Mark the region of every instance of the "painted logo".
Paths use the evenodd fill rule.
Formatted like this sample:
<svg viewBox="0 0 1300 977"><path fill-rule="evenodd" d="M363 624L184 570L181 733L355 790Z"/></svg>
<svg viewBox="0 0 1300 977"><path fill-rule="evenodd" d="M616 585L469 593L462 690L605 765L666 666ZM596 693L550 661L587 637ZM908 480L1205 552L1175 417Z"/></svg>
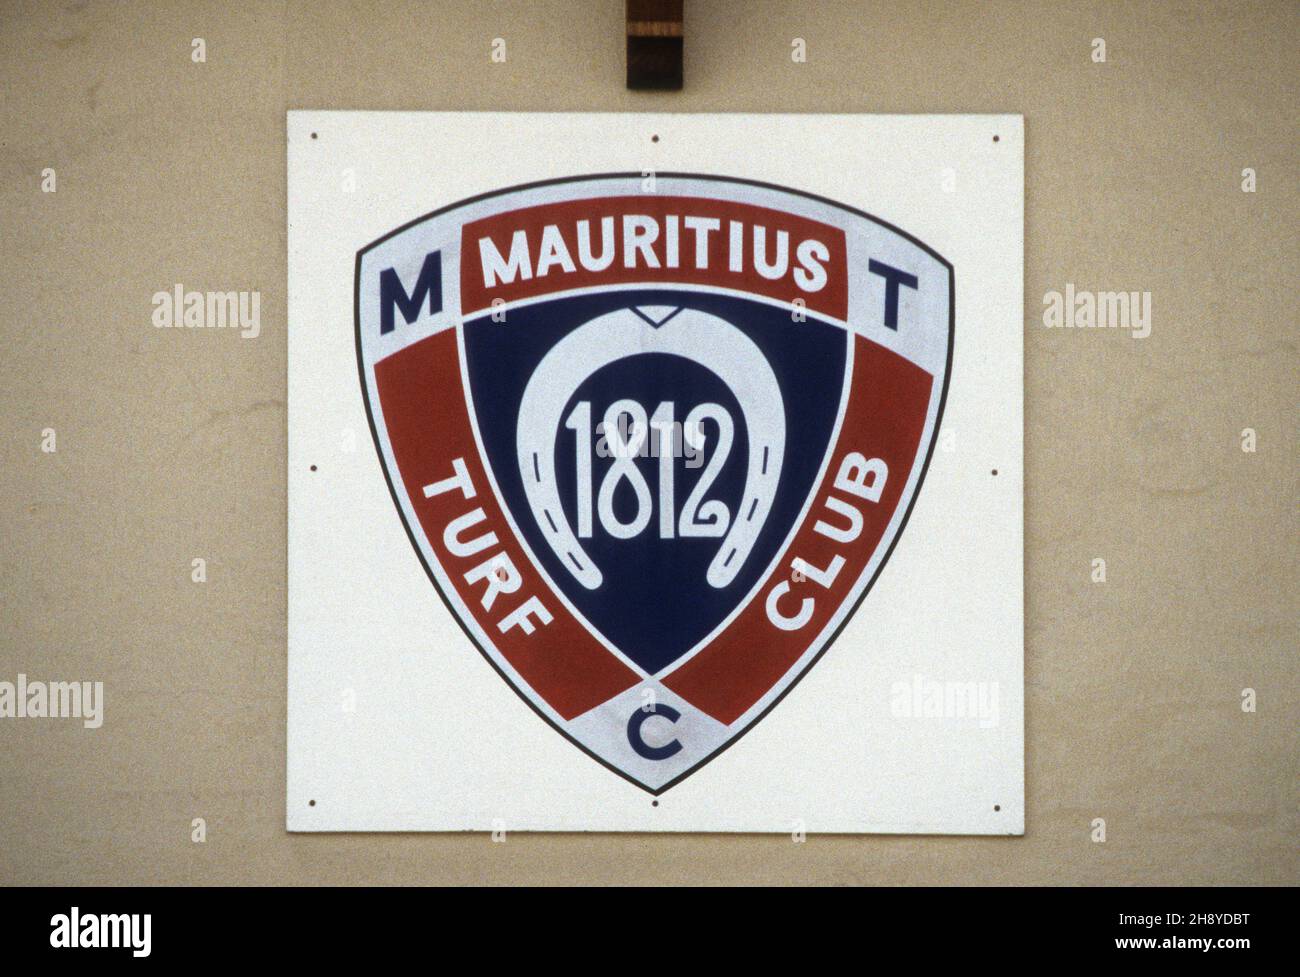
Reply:
<svg viewBox="0 0 1300 977"><path fill-rule="evenodd" d="M778 187L725 178L659 174L650 189L639 174L590 176L518 187L464 201L415 220L366 247L357 255L355 296L358 366L378 454L402 520L431 581L479 651L536 712L596 760L658 795L723 751L788 693L845 626L897 543L922 481L943 409L953 340L953 268L933 250L889 224L834 202Z"/></svg>

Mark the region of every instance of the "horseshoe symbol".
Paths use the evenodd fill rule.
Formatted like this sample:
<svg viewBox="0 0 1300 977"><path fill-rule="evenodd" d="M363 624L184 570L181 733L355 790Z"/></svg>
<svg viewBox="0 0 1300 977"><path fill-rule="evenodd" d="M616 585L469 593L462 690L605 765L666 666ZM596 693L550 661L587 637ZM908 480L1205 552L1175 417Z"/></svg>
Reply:
<svg viewBox="0 0 1300 977"><path fill-rule="evenodd" d="M598 370L618 360L644 353L663 353L686 357L714 373L727 385L741 407L748 431L748 463L741 505L708 568L706 578L711 587L722 588L732 582L751 551L771 509L782 466L785 441L785 410L778 382L764 354L744 333L720 317L690 309L673 310L658 307L643 309L659 326L631 309L617 310L588 321L555 345L540 362L527 385L520 405L517 432L517 460L531 511L550 547L580 585L592 591L602 585L603 573L581 546L564 513L554 469L555 447L565 406L578 387Z"/></svg>

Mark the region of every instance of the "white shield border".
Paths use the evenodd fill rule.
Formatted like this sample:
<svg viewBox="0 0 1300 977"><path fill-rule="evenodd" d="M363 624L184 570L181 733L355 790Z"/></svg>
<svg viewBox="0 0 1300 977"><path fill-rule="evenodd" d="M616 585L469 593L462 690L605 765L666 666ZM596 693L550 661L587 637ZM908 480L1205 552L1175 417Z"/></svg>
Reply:
<svg viewBox="0 0 1300 977"><path fill-rule="evenodd" d="M826 197L770 183L727 176L673 172L655 173L657 182L696 181L791 197L871 222L937 261L948 272L946 345L942 381L937 398L932 391L923 441L924 456L919 465L914 461L904 492L880 543L844 601L800 657L762 697L729 726L715 749L660 784L650 784L595 751L568 728L584 717L565 721L511 668L460 601L438 560L426 552L408 514L409 502L395 484L389 460L386 429L382 437L371 404L372 389L362 340L361 281L364 257L379 246L427 222L492 199L556 186L609 181L629 181L628 195L635 195L645 174L633 172L615 172L555 178L516 185L469 197L419 216L366 244L356 252L353 289L355 344L363 404L380 465L406 534L434 589L465 636L507 684L534 712L578 749L631 784L658 797L729 749L780 703L834 643L861 606L902 537L930 466L949 391L955 343L956 273L952 264L934 249L902 229L876 216ZM499 494L489 459L481 457L494 494L529 557L532 551L514 524L514 515ZM568 604L535 557L534 564L553 591ZM451 284L458 294L458 275L443 276L444 290ZM660 701L674 701L674 695L659 685ZM617 702L641 689L640 683L609 702ZM754 597L752 593L728 616L728 621ZM846 328L855 329L851 306ZM808 517L808 506L791 533ZM394 347L399 350L415 340L410 339ZM820 474L812 489L814 497L820 483ZM452 328L463 328L459 315ZM469 418L478 441L476 420ZM461 372L464 377L463 346Z"/></svg>

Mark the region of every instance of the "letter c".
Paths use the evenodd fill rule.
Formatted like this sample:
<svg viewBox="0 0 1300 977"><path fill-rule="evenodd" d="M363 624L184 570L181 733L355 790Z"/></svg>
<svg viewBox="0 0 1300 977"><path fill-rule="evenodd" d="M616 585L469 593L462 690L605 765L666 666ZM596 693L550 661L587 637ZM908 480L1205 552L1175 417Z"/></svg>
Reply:
<svg viewBox="0 0 1300 977"><path fill-rule="evenodd" d="M681 714L669 705L657 704L651 711L639 707L632 713L627 725L627 736L632 747L638 755L651 760L664 760L681 751L683 745L676 738L663 746L655 747L647 744L641 736L641 728L644 722L653 716L661 715L667 718L670 722L675 723L681 718Z"/></svg>
<svg viewBox="0 0 1300 977"><path fill-rule="evenodd" d="M788 616L782 613L778 606L778 600L791 590L787 581L781 581L770 590L766 602L766 608L769 619L774 626L785 631L795 631L807 624L813 613L816 601L809 597L803 598L798 613L792 616Z"/></svg>

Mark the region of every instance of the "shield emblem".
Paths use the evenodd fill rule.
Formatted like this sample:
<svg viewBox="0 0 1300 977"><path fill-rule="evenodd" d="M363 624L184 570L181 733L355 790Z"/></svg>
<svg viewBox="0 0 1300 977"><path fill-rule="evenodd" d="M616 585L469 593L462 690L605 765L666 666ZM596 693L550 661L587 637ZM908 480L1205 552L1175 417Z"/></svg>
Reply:
<svg viewBox="0 0 1300 977"><path fill-rule="evenodd" d="M844 205L786 188L715 176L614 174L549 181L485 194L420 217L360 250L356 258L355 309L360 380L380 461L401 519L432 583L477 649L535 712L589 755L643 789L658 795L715 757L771 710L834 641L885 566L917 498L941 420L953 349L953 269L937 252L894 226Z"/></svg>

